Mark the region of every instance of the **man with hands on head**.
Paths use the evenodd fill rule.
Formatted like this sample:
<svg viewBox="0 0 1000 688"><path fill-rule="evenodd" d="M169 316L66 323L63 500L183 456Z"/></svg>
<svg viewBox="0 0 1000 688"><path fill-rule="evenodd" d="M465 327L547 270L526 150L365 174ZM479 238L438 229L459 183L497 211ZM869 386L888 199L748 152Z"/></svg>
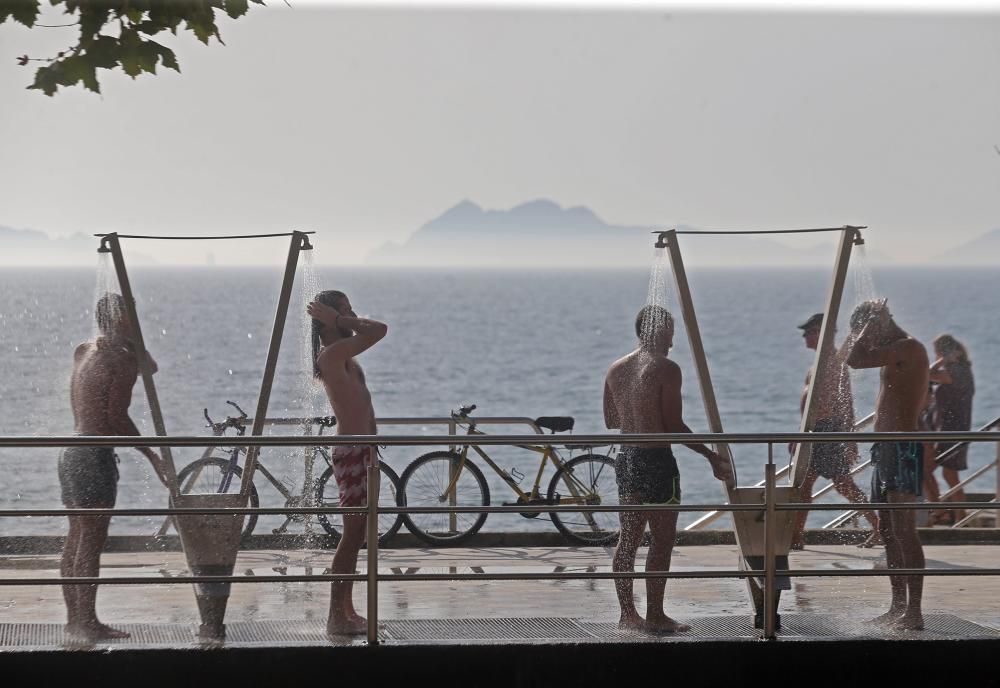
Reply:
<svg viewBox="0 0 1000 688"><path fill-rule="evenodd" d="M357 316L344 292L329 290L320 293L306 308L312 319L312 336L315 378L322 381L337 420L336 429L338 435L373 435L377 432L372 402L363 370L354 358L381 340L386 335L387 325ZM366 507L369 498L377 500L378 495L367 495L367 469L377 461L377 448L369 445L336 445L331 452L332 469L339 489L340 507ZM327 632L332 635L350 635L365 634L367 621L355 611L352 598L352 580L332 582ZM343 534L333 557L332 572L342 574L354 574L360 549L365 541L365 514L343 515Z"/></svg>
<svg viewBox="0 0 1000 688"><path fill-rule="evenodd" d="M842 348L847 354L847 364L853 368L880 368L880 384L876 403L874 431L879 432L909 432L918 430L918 421L927 391L929 362L926 348L897 324L887 308L886 299L859 303L850 319L851 331ZM871 502L878 504L914 502L922 489L923 443L914 441L892 442L874 442L871 448L872 476ZM916 526L916 512L912 510L879 510L879 529L885 543L888 568L922 569L926 565ZM908 630L923 629L922 602L923 576L890 576L892 596L890 610L872 621L877 624Z"/></svg>

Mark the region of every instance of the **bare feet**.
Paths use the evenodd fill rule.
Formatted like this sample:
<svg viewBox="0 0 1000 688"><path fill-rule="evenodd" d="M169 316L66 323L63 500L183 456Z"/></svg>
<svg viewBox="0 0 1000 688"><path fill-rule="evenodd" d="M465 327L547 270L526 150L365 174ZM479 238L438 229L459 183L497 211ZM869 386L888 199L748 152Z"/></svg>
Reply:
<svg viewBox="0 0 1000 688"><path fill-rule="evenodd" d="M676 621L666 616L652 618L647 618L643 630L656 634L665 634L686 632L690 630L690 625Z"/></svg>
<svg viewBox="0 0 1000 688"><path fill-rule="evenodd" d="M949 526L954 525L955 519L951 511L942 509L931 511L929 524L931 527L940 525Z"/></svg>
<svg viewBox="0 0 1000 688"><path fill-rule="evenodd" d="M895 626L900 629L905 630L913 630L918 631L924 629L924 621L921 612L908 612L897 619Z"/></svg>
<svg viewBox="0 0 1000 688"><path fill-rule="evenodd" d="M645 627L645 620L637 614L633 615L622 615L618 623L618 628L624 630L643 630Z"/></svg>
<svg viewBox="0 0 1000 688"><path fill-rule="evenodd" d="M330 618L327 625L327 635L332 635L336 636L345 635L365 635L367 632L367 620L356 614L348 617L336 619Z"/></svg>
<svg viewBox="0 0 1000 688"><path fill-rule="evenodd" d="M904 614L905 610L901 609L890 608L888 612L872 619L867 623L882 627L891 627L896 626L899 620Z"/></svg>
<svg viewBox="0 0 1000 688"><path fill-rule="evenodd" d="M863 548L871 548L875 546L882 546L884 543L879 532L877 530L873 530L867 538L862 543L858 544L858 547Z"/></svg>
<svg viewBox="0 0 1000 688"><path fill-rule="evenodd" d="M76 639L83 639L91 641L128 638L131 635L127 632L96 621L95 622L84 624L67 624L65 628L66 633Z"/></svg>

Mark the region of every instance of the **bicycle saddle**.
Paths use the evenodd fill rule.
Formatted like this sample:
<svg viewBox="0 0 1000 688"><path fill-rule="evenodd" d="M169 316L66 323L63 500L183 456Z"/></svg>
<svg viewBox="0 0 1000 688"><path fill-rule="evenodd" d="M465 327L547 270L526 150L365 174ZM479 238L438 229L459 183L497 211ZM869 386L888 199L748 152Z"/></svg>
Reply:
<svg viewBox="0 0 1000 688"><path fill-rule="evenodd" d="M559 432L569 431L573 429L575 421L573 417L539 417L535 419L535 424L541 428L550 430L554 433Z"/></svg>

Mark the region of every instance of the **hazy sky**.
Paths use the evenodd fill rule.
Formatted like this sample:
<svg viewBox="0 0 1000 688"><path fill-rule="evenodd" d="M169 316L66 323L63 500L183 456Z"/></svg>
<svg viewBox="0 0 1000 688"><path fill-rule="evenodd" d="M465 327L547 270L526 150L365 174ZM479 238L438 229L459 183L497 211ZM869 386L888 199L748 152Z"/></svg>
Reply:
<svg viewBox="0 0 1000 688"><path fill-rule="evenodd" d="M238 21L220 20L224 46L168 37L184 72L130 78L105 72L102 97L75 87L50 98L26 89L34 69L16 66L16 55L47 56L72 42L73 30L0 26L0 225L64 235L75 232L197 234L317 229L317 262L354 262L385 240L398 240L465 197L487 208L505 208L542 196L564 205L586 205L610 223L745 228L869 224L871 249L907 261L923 259L1000 226L1000 17L1000 13L977 15L755 12L532 10L292 8L276 1ZM249 245L143 245L166 261L183 257L200 263L212 249L218 262L279 261Z"/></svg>

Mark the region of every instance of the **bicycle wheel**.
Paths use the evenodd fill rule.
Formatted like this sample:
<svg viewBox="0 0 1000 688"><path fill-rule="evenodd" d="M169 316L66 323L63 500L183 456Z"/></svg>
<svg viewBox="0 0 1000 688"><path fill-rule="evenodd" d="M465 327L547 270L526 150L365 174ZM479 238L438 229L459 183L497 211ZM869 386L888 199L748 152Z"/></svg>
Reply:
<svg viewBox="0 0 1000 688"><path fill-rule="evenodd" d="M219 494L226 477L231 479L226 494L235 494L239 492L241 484L242 468L238 465L230 468L230 459L221 457L213 456L196 460L182 469L177 476L179 486L183 494ZM245 539L249 537L257 523L258 515L252 513L246 515L241 538ZM251 483L248 506L254 508L259 507L259 496L255 486Z"/></svg>
<svg viewBox="0 0 1000 688"><path fill-rule="evenodd" d="M404 504L411 507L468 506L487 506L490 502L488 485L480 469L467 460L463 462L460 454L447 451L436 451L416 458L404 471L401 478ZM487 517L487 513L410 513L403 516L407 527L417 537L430 544L457 544L467 539L480 530ZM451 481L453 469L461 467L452 496L447 493Z"/></svg>
<svg viewBox="0 0 1000 688"><path fill-rule="evenodd" d="M379 507L403 506L406 502L400 502L402 495L400 479L393 469L380 459L379 463L380 473ZM336 508L340 506L339 489L333 477L333 468L329 466L317 481L316 496L317 507ZM379 545L384 546L398 531L402 524L402 514L379 514ZM328 534L332 537L335 545L341 540L341 533L333 521L343 515L320 513L317 518Z"/></svg>
<svg viewBox="0 0 1000 688"><path fill-rule="evenodd" d="M548 498L551 504L563 506L575 504L598 506L614 505L619 503L613 460L605 455L587 454L569 460L554 475L548 489ZM570 541L577 544L595 546L613 543L619 535L620 524L617 512L563 512L550 512L550 516L557 529Z"/></svg>

